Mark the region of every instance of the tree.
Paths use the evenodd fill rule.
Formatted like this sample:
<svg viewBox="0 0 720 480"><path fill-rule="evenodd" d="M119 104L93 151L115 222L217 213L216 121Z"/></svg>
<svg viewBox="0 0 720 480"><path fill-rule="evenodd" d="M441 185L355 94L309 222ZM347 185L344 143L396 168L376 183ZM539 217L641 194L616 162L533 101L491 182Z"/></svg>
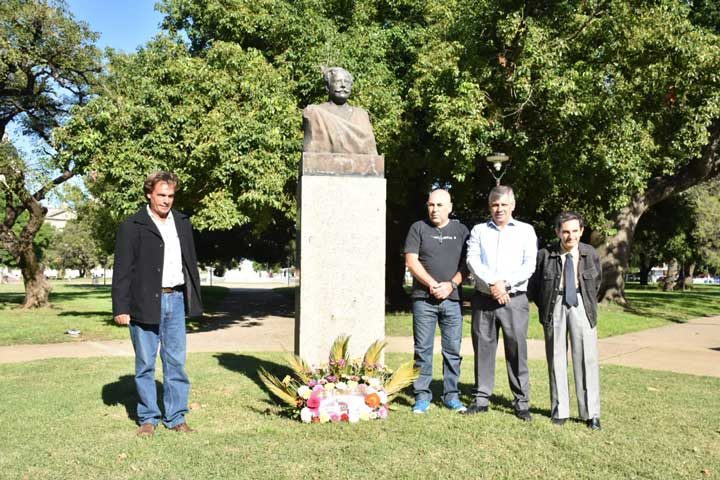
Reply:
<svg viewBox="0 0 720 480"><path fill-rule="evenodd" d="M159 3L168 35L153 42L136 55L111 57L111 76L101 94L67 130L76 152L97 165L98 187L90 187L103 201L128 213L142 200L135 179L150 169L164 164L180 171L195 203L187 205L202 229L248 226L260 233L278 218L287 223L294 217L293 197L301 134L299 109L325 97L319 74L321 65L343 65L357 77L352 101L371 112L379 149L385 155L388 186L387 289L392 301L402 298L402 241L411 222L424 216L423 199L433 186L450 187L458 216L468 224L485 217L487 192L494 183L485 166L484 157L496 149L507 152L513 160L508 178L519 196L517 215L534 222L543 236L552 234L551 218L561 209L579 209L587 218L604 265L604 298L623 301L623 278L638 221L651 206L717 174L720 133L720 38L710 2L607 0L545 2L456 0L268 1L166 0ZM277 132L276 143L267 139Z"/></svg>
<svg viewBox="0 0 720 480"><path fill-rule="evenodd" d="M717 149L720 136L720 37L708 27L693 23L694 10L686 3L670 1L606 1L582 2L454 2L446 8L441 32L428 41L418 63L417 106L427 112L429 130L454 164L451 171L460 185L477 185L481 157L494 149L504 149L513 159L511 178L522 198L520 215L530 213L549 231L549 219L562 208L579 210L588 218L604 267L603 299L624 302L623 272L627 266L636 224L649 207L718 173ZM464 202L480 208L484 199L462 188Z"/></svg>
<svg viewBox="0 0 720 480"><path fill-rule="evenodd" d="M96 241L90 224L81 219L77 218L67 222L64 228L55 235L48 257L48 264L60 270L77 269L81 277L85 277L88 271L101 263L101 249Z"/></svg>
<svg viewBox="0 0 720 480"><path fill-rule="evenodd" d="M96 37L84 23L75 21L62 0L7 0L0 3L0 138L5 138L6 131L11 122L16 122L26 135L34 136L45 142L48 148L43 159L44 163L31 171L4 140L0 160L0 174L3 179L1 189L5 204L0 225L0 241L22 270L26 293L22 306L28 308L47 305L50 288L43 275L41 265L33 248L33 241L42 227L47 210L41 203L50 191L82 171L84 165L72 157L64 154L62 147L53 136L53 130L66 120L73 106L86 103L88 99L88 88L99 69L99 53L93 44ZM29 217L19 233L13 228L24 214Z"/></svg>
<svg viewBox="0 0 720 480"><path fill-rule="evenodd" d="M98 177L89 187L95 196L119 216L127 215L143 200L138 180L152 169L165 168L178 172L184 184L177 206L193 214L193 221L200 230L238 229L248 226L255 238L278 238L271 232L281 232L285 246L294 234L296 176L302 141L300 108L325 99L320 66L341 63L356 75L354 102L373 111L376 135L388 159L395 158L391 150L403 155L403 160L388 165L388 181L404 181L402 162L413 163L404 153L416 149L403 116L401 71L407 70L407 25L420 21L410 8L423 2L412 2L394 9L382 2L357 5L352 14L337 14L339 5L325 2L234 2L229 9L225 2L165 2L159 5L167 14L165 24L171 34L156 39L135 55L111 55L109 65L110 74L98 92L99 98L83 109L63 131L74 154L92 161ZM192 42L188 45L175 33L183 29ZM234 248L236 256L250 256Z"/></svg>

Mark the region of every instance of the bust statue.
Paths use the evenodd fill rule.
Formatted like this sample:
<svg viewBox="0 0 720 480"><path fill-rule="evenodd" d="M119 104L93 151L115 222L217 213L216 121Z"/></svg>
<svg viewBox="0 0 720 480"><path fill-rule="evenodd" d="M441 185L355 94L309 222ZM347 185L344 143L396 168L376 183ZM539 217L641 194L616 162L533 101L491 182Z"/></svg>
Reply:
<svg viewBox="0 0 720 480"><path fill-rule="evenodd" d="M310 105L305 108L303 112L304 142L303 152L377 155L377 149L372 127L368 113L363 109L349 105L347 101L352 91L353 79L352 75L343 68L334 67L326 69L323 74L329 99L326 103Z"/></svg>

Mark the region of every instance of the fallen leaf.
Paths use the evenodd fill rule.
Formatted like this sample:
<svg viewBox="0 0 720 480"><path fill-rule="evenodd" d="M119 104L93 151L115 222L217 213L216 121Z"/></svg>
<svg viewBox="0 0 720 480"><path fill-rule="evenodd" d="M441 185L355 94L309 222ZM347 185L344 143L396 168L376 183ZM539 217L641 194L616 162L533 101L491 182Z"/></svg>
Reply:
<svg viewBox="0 0 720 480"><path fill-rule="evenodd" d="M652 387L647 387L647 390L650 391L656 392L660 390L659 389Z"/></svg>
<svg viewBox="0 0 720 480"><path fill-rule="evenodd" d="M200 410L201 408L201 404L198 402L192 402L190 405L190 409L193 410Z"/></svg>

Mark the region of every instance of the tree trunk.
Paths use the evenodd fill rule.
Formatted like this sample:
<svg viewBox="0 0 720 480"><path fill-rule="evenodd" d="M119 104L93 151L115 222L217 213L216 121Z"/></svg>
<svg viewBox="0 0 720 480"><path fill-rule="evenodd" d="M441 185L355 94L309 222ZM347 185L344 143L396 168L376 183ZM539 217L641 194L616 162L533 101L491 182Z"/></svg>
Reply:
<svg viewBox="0 0 720 480"><path fill-rule="evenodd" d="M671 291L675 288L679 274L678 262L674 257L668 264L668 270L662 286L663 291Z"/></svg>
<svg viewBox="0 0 720 480"><path fill-rule="evenodd" d="M640 280L640 286L648 286L649 274L652 269L652 265L649 256L644 253L640 253L640 270L639 274Z"/></svg>
<svg viewBox="0 0 720 480"><path fill-rule="evenodd" d="M596 246L602 265L602 281L599 299L605 302L615 302L626 306L624 286L625 286L624 275L629 262L631 248L636 226L641 216L650 206L646 195L636 195L630 205L624 208L616 217L615 224L617 231L616 235L603 241L591 240Z"/></svg>
<svg viewBox="0 0 720 480"><path fill-rule="evenodd" d="M49 303L49 296L51 289L49 282L45 279L42 267L38 261L32 243L21 249L19 265L22 273L25 287L25 298L20 308L26 309L47 306Z"/></svg>
<svg viewBox="0 0 720 480"><path fill-rule="evenodd" d="M694 261L690 261L685 265L683 283L683 290L689 289L693 289L693 280L696 264Z"/></svg>
<svg viewBox="0 0 720 480"><path fill-rule="evenodd" d="M627 304L624 291L624 274L629 262L629 255L636 226L643 213L652 206L703 181L720 173L720 161L717 152L720 147L720 119L715 119L708 129L708 142L699 157L689 159L687 164L672 175L654 177L649 183L645 192L634 195L627 206L620 211L613 223L617 233L613 237L605 238L594 235L590 242L597 248L602 264L603 279L599 299L605 302L615 302L623 305Z"/></svg>

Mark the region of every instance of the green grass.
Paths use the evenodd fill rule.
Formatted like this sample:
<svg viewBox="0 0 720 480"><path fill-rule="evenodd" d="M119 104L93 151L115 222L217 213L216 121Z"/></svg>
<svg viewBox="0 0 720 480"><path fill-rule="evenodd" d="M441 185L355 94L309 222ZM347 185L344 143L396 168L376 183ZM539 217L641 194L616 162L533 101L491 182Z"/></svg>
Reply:
<svg viewBox="0 0 720 480"><path fill-rule="evenodd" d="M401 394L388 420L350 424L305 425L278 415L279 409L260 385L255 371L261 365L283 375L283 354L190 354L187 366L192 383L190 402L195 405L187 420L199 433L184 436L161 428L153 439L135 438L135 400L131 358L58 359L0 366L0 478L57 479L80 478L84 479L327 478L380 478L621 479L685 479L718 478L720 471L720 431L717 420L717 393L720 389L720 379L608 366L601 367L603 431L591 432L581 422L569 422L562 428L549 423L547 375L544 362L530 362L535 420L528 425L512 417L504 363L498 362L496 394L489 413L468 418L449 412L436 403L426 415L412 415L409 397ZM466 358L461 379L465 402L472 383L472 358ZM411 358L407 355L388 354L390 366ZM435 378L440 379L441 360L435 359ZM432 387L442 388L437 379Z"/></svg>
<svg viewBox="0 0 720 480"><path fill-rule="evenodd" d="M600 305L598 328L599 337L603 338L667 325L673 323L682 323L690 319L705 316L720 315L720 286L697 285L692 290L684 291L664 292L655 287L641 287L637 285L629 285L626 290L626 295L630 305L629 310L616 305ZM386 315L386 334L390 336L412 336L412 314L408 312L400 312ZM538 319L537 308L531 304L528 338L543 339L543 331ZM468 303L463 310L463 336L470 336L471 318ZM473 288L465 287L465 299L471 298Z"/></svg>
<svg viewBox="0 0 720 480"><path fill-rule="evenodd" d="M96 341L128 338L127 327L116 326L112 318L110 291L111 287L77 282L53 281L50 297L51 307L29 310L23 310L16 308L22 301L24 293L22 284L8 284L0 285L0 345L50 343L73 341ZM218 304L227 292L225 287L204 287L202 291L205 308L209 312ZM82 334L80 338L73 338L64 333L71 329L81 330ZM194 322L189 327L193 328Z"/></svg>
<svg viewBox="0 0 720 480"><path fill-rule="evenodd" d="M126 328L116 326L111 317L110 287L57 281L53 283L53 291L50 298L52 306L47 308L25 311L16 308L22 301L23 293L22 284L0 285L0 345L63 342L69 341L127 339ZM633 285L627 289L627 296L631 304L631 309L627 310L615 305L600 307L599 336L602 338L685 321L691 318L720 314L720 287L703 285L686 292L663 292L655 288L641 288ZM386 317L386 335L391 336L412 336L412 316L409 312L389 313ZM206 311L211 312L228 292L225 287L203 286L203 297ZM532 305L530 316L529 338L543 339L542 329L537 319L537 309ZM464 308L464 336L470 336L470 308ZM285 296L294 296L295 287L281 287L274 290ZM74 339L63 333L70 329L82 330L82 339ZM198 329L199 321L189 322L189 330ZM466 299L472 295L472 288L465 287Z"/></svg>

